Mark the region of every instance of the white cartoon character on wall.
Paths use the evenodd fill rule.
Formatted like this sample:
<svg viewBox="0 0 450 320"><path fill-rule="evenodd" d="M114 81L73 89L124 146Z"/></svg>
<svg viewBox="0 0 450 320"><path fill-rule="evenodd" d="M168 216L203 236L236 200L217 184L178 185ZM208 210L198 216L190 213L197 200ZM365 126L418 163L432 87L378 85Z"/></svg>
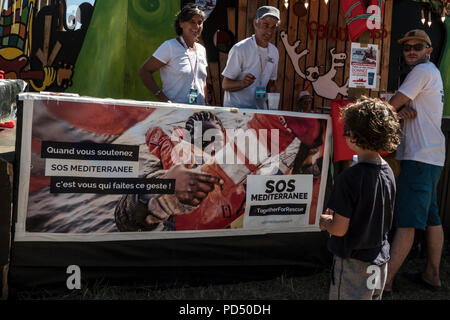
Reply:
<svg viewBox="0 0 450 320"><path fill-rule="evenodd" d="M320 75L319 66L310 67L306 68L305 74L301 71L299 64L299 59L310 52L307 48L298 53L296 50L302 41L298 40L291 46L288 41L288 37L285 31L281 31L280 36L296 72L302 78L310 82L316 94L321 97L333 100L340 94L343 96L348 96L348 79L343 86L340 86L333 80L337 72L336 67L344 67L347 56L346 53L334 53L336 48L332 48L330 51L332 62L331 67L326 74Z"/></svg>

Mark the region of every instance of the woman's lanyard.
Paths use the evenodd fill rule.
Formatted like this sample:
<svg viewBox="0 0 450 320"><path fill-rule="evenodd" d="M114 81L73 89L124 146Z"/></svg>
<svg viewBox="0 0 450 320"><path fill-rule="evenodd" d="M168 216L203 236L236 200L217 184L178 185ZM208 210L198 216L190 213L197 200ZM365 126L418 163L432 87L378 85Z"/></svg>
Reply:
<svg viewBox="0 0 450 320"><path fill-rule="evenodd" d="M186 52L189 62L193 76L193 83L191 84L191 88L193 89L197 89L198 87L197 83L198 65L199 65L198 61L198 57L195 46L195 42L194 45L194 50L196 59L195 62L195 68L192 64L191 58L190 58L188 53ZM180 40L184 48L188 51L189 49L183 37L181 36L180 35Z"/></svg>

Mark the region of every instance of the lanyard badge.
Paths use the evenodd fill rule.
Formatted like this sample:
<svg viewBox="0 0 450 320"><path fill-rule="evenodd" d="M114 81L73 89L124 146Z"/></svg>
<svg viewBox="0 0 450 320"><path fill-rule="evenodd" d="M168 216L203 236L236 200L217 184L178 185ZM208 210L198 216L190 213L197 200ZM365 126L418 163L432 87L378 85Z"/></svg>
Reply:
<svg viewBox="0 0 450 320"><path fill-rule="evenodd" d="M188 100L189 104L193 104L197 103L198 94L198 90L194 88L191 88L189 92L189 97L188 97L189 99Z"/></svg>
<svg viewBox="0 0 450 320"><path fill-rule="evenodd" d="M197 78L199 61L196 50L195 51L195 65L193 65L191 59L186 51L187 56L191 69L191 71L193 75L193 82L189 91L188 99L188 103L191 104L196 104L198 99L199 92L197 88L198 88L197 81L196 76ZM186 45L185 41L181 35L180 37L180 41L182 42L183 46L186 50L188 50L188 46ZM194 47L195 49L195 44Z"/></svg>
<svg viewBox="0 0 450 320"><path fill-rule="evenodd" d="M262 82L264 74L264 70L266 65L266 63L261 55L259 48L256 43L256 40L253 36L254 45L255 43L256 50L258 53L260 70L259 81L259 86L256 86L255 98L258 100L265 100L266 98L266 86L262 86ZM267 57L269 54L269 49L267 46Z"/></svg>
<svg viewBox="0 0 450 320"><path fill-rule="evenodd" d="M266 87L264 86L258 86L256 87L256 91L255 95L256 99L260 100L261 98L261 100L266 98Z"/></svg>

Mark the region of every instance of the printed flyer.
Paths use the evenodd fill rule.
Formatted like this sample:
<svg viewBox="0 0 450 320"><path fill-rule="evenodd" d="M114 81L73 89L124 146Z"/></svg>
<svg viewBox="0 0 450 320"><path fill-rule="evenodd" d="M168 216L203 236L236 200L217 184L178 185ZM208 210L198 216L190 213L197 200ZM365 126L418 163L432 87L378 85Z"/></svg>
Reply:
<svg viewBox="0 0 450 320"><path fill-rule="evenodd" d="M377 83L379 59L378 45L372 44L368 44L352 43L351 52L349 82L349 87L355 88L360 87L368 89L377 89Z"/></svg>

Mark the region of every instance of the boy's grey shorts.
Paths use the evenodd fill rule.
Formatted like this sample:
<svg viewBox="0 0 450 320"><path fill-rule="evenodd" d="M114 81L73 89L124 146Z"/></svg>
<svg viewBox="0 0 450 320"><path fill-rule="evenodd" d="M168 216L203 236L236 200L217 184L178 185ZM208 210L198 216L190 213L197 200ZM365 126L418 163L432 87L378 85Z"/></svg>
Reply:
<svg viewBox="0 0 450 320"><path fill-rule="evenodd" d="M371 263L349 258L350 259L343 259L337 256L334 256L332 269L331 272L331 282L329 294L329 300L380 300L385 285L387 273L387 263L378 266Z"/></svg>

